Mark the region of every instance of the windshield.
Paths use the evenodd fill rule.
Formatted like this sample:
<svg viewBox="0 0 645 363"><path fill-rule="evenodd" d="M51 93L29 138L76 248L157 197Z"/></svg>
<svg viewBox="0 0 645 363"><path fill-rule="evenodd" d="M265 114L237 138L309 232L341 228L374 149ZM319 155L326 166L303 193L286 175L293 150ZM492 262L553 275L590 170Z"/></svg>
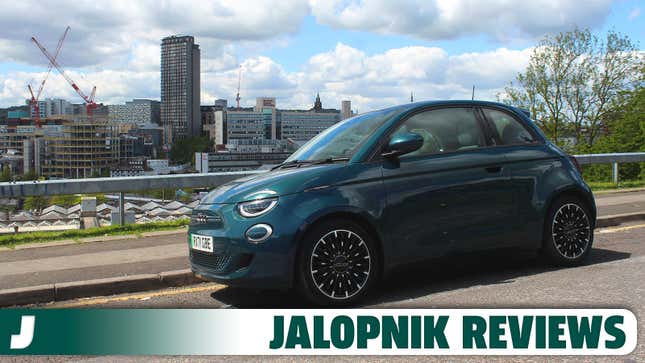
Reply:
<svg viewBox="0 0 645 363"><path fill-rule="evenodd" d="M377 111L368 113L351 118L338 123L327 129L306 143L287 159L285 163L295 161L293 160L304 161L322 160L330 158L350 158L362 143L396 111L388 108L388 110Z"/></svg>

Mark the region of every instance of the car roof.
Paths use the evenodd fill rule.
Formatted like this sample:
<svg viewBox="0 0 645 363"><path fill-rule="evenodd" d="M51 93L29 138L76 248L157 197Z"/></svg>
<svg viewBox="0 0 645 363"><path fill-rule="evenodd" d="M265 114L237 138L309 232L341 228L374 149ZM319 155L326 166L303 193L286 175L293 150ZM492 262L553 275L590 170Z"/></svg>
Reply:
<svg viewBox="0 0 645 363"><path fill-rule="evenodd" d="M429 101L420 101L406 104L402 104L374 110L367 112L367 114L374 112L382 112L395 111L394 116L400 116L405 113L412 110L422 109L427 107L438 106L453 106L498 107L513 111L518 114L526 115L526 113L520 109L503 103L490 101L474 100L431 100Z"/></svg>
<svg viewBox="0 0 645 363"><path fill-rule="evenodd" d="M402 111L433 106L450 106L461 105L476 106L485 107L487 106L500 107L517 111L518 109L510 105L498 102L477 100L431 100L429 101L421 101L390 107L390 109L394 109L398 108Z"/></svg>

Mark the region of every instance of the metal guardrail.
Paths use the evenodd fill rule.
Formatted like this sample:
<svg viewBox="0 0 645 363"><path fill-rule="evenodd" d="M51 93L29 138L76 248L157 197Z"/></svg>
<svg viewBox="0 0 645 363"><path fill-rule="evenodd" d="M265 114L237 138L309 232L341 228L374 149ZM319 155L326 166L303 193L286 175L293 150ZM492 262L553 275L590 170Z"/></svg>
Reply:
<svg viewBox="0 0 645 363"><path fill-rule="evenodd" d="M633 153L617 153L595 154L589 154L575 155L576 160L581 164L598 164L638 162L645 162L645 152L635 152Z"/></svg>
<svg viewBox="0 0 645 363"><path fill-rule="evenodd" d="M115 192L119 193L119 221L121 225L125 225L125 192L161 189L172 189L206 187L214 187L239 178L264 172L264 171L251 171L195 174L184 174L149 176L81 179L68 180L28 181L0 183L0 198L12 198L34 196L45 196Z"/></svg>
<svg viewBox="0 0 645 363"><path fill-rule="evenodd" d="M124 213L123 209L125 192L158 189L169 189L205 187L214 187L238 178L263 173L267 170L255 171L226 172L214 173L165 175L151 176L83 179L65 180L31 181L0 183L0 198L15 198L40 195L45 196L77 194L119 192L121 222L123 223ZM613 164L613 182L618 184L618 164L630 162L645 162L645 151L635 153L619 153L574 155L580 164Z"/></svg>
<svg viewBox="0 0 645 363"><path fill-rule="evenodd" d="M78 194L141 191L145 190L190 188L203 187L214 187L238 178L261 173L266 171L243 171L239 172L204 173L200 174L181 174L127 177L76 179L37 181L27 181L0 183L0 198L12 198L32 196L46 196Z"/></svg>
<svg viewBox="0 0 645 363"><path fill-rule="evenodd" d="M616 153L592 154L574 155L579 164L583 165L592 164L612 164L612 179L613 183L618 184L619 178L619 163L645 162L645 152L635 152L633 153Z"/></svg>

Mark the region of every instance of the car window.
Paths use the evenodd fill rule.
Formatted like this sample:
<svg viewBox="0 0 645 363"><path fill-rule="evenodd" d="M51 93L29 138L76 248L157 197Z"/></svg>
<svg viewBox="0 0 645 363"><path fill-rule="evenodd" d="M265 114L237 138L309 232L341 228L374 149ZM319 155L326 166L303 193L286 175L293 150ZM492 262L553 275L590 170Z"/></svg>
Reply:
<svg viewBox="0 0 645 363"><path fill-rule="evenodd" d="M295 160L306 161L319 160L334 157L351 157L357 149L375 130L386 122L393 115L399 111L395 109L385 109L387 110L376 111L356 116L338 123L328 128L306 143L288 158L285 162L289 162Z"/></svg>
<svg viewBox="0 0 645 363"><path fill-rule="evenodd" d="M426 111L415 115L406 120L394 133L411 132L416 133L422 136L424 140L422 147L414 152L401 156L403 158L449 152L469 150L485 146L486 145L485 138L474 113L474 110L470 108L447 108Z"/></svg>
<svg viewBox="0 0 645 363"><path fill-rule="evenodd" d="M533 143L535 140L531 134L521 123L508 113L492 109L483 109L483 111L488 120L492 123L498 135L500 140L504 145L523 144Z"/></svg>

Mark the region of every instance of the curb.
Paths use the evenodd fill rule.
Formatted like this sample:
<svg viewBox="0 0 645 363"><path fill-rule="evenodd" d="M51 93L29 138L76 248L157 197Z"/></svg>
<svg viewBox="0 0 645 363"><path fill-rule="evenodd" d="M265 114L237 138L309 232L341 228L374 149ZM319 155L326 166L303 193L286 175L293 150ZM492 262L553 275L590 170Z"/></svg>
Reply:
<svg viewBox="0 0 645 363"><path fill-rule="evenodd" d="M633 188L612 189L599 190L592 193L595 195L619 194L623 193L640 192L645 191L645 187L637 187Z"/></svg>
<svg viewBox="0 0 645 363"><path fill-rule="evenodd" d="M190 269L161 272L157 274L145 274L81 281L69 282L10 289L0 290L0 307L23 305L68 300L79 298L112 295L117 294L191 285L202 281L195 276Z"/></svg>
<svg viewBox="0 0 645 363"><path fill-rule="evenodd" d="M619 225L623 223L635 221L640 221L645 220L645 212L636 212L634 213L630 213L620 214L605 216L597 218L596 224L596 228L600 228L614 226Z"/></svg>

